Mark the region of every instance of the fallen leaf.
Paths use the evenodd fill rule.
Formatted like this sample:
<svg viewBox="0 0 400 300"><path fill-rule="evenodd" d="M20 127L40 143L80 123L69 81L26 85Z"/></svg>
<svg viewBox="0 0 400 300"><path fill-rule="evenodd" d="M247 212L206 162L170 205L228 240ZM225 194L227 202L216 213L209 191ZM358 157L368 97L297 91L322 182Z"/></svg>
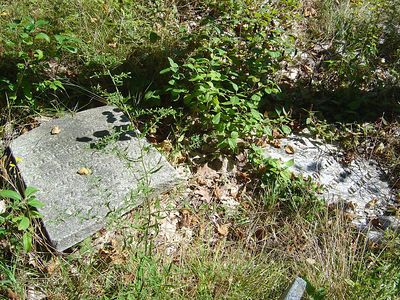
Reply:
<svg viewBox="0 0 400 300"><path fill-rule="evenodd" d="M348 209L355 211L354 210L356 209L357 205L357 203L353 202L347 202L345 206L347 210Z"/></svg>
<svg viewBox="0 0 400 300"><path fill-rule="evenodd" d="M52 258L46 267L47 273L51 275L52 274L60 270L60 264L57 258Z"/></svg>
<svg viewBox="0 0 400 300"><path fill-rule="evenodd" d="M197 188L194 193L200 196L201 200L207 203L210 203L212 198L211 194L208 188L206 187L201 186Z"/></svg>
<svg viewBox="0 0 400 300"><path fill-rule="evenodd" d="M280 148L281 146L281 141L279 140L274 140L270 142L271 145L276 148Z"/></svg>
<svg viewBox="0 0 400 300"><path fill-rule="evenodd" d="M304 12L304 16L307 17L315 16L316 15L316 11L315 9L311 7L306 7L308 8L305 8Z"/></svg>
<svg viewBox="0 0 400 300"><path fill-rule="evenodd" d="M54 135L56 135L60 133L61 131L60 127L58 126L54 126L51 130L51 134Z"/></svg>
<svg viewBox="0 0 400 300"><path fill-rule="evenodd" d="M216 198L216 199L221 200L222 196L223 196L224 192L221 187L216 186L214 190L214 194Z"/></svg>
<svg viewBox="0 0 400 300"><path fill-rule="evenodd" d="M380 154L382 154L385 148L385 147L384 143L381 142L375 149L375 153Z"/></svg>
<svg viewBox="0 0 400 300"><path fill-rule="evenodd" d="M20 298L14 291L9 288L7 288L7 295L10 300L19 300Z"/></svg>
<svg viewBox="0 0 400 300"><path fill-rule="evenodd" d="M370 224L375 227L378 228L382 228L382 225L379 219L380 218L374 218L370 220Z"/></svg>
<svg viewBox="0 0 400 300"><path fill-rule="evenodd" d="M274 139L281 138L282 138L282 134L276 129L273 129L272 132L272 136Z"/></svg>
<svg viewBox="0 0 400 300"><path fill-rule="evenodd" d="M217 224L217 231L220 235L225 236L227 236L229 232L229 229L231 225L232 224L229 223L221 225Z"/></svg>
<svg viewBox="0 0 400 300"><path fill-rule="evenodd" d="M80 175L89 175L91 174L91 170L85 167L81 167L78 171L77 173Z"/></svg>
<svg viewBox="0 0 400 300"><path fill-rule="evenodd" d="M163 151L167 153L171 152L173 148L172 142L169 140L167 139L163 141L159 144L159 148Z"/></svg>
<svg viewBox="0 0 400 300"><path fill-rule="evenodd" d="M107 45L111 48L117 48L117 43L116 42L114 43L110 43Z"/></svg>
<svg viewBox="0 0 400 300"><path fill-rule="evenodd" d="M378 199L376 198L374 198L368 202L365 206L367 208L371 208L375 207L378 202Z"/></svg>
<svg viewBox="0 0 400 300"><path fill-rule="evenodd" d="M294 149L292 145L289 144L284 147L286 148L284 148L286 153L289 154L294 154Z"/></svg>

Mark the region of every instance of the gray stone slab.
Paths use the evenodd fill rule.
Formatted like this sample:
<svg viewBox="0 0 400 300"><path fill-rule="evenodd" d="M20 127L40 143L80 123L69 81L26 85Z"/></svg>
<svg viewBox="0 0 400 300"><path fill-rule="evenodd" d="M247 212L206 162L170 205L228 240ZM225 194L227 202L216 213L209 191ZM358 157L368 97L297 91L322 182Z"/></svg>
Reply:
<svg viewBox="0 0 400 300"><path fill-rule="evenodd" d="M298 300L302 299L303 295L306 290L307 285L306 281L299 277L296 277L295 279L285 294L282 298L284 300Z"/></svg>
<svg viewBox="0 0 400 300"><path fill-rule="evenodd" d="M380 215L385 206L393 201L393 195L390 186L386 180L385 173L380 169L375 161L356 158L346 164L341 157L342 151L335 145L323 143L317 140L303 136L293 134L288 137L281 140L281 147L278 148L271 146L265 149L265 156L278 159L284 162L294 159L294 165L289 169L296 174L300 174L305 177L310 177L325 187L324 192L322 196L329 202L352 202L355 206L355 213L361 218L357 222L362 226L366 225L367 220L366 217L369 213ZM284 148L289 145L294 150L294 154L289 154Z"/></svg>
<svg viewBox="0 0 400 300"><path fill-rule="evenodd" d="M16 158L19 171L26 186L32 186L38 189L37 197L46 205L38 211L43 215L43 223L53 246L62 251L74 245L103 227L110 212L116 212L119 216L141 204L149 187L153 195L166 191L179 181L179 177L174 169L159 152L154 149L145 139L138 137L138 132L130 129L129 119L116 107L104 106L49 121L14 140L10 146L11 154ZM83 167L91 171L91 175L81 175L77 172ZM58 134L51 133L56 125L60 129Z"/></svg>

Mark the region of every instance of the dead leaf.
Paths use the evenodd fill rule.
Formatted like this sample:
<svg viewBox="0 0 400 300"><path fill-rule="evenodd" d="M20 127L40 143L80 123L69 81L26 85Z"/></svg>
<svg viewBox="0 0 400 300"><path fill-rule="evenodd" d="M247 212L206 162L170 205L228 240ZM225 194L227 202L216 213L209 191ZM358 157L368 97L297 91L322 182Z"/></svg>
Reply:
<svg viewBox="0 0 400 300"><path fill-rule="evenodd" d="M272 136L274 139L281 138L283 137L281 133L276 129L273 129L272 132Z"/></svg>
<svg viewBox="0 0 400 300"><path fill-rule="evenodd" d="M180 228L185 227L189 227L200 222L199 218L195 215L188 209L186 208L184 208L180 210L180 219L179 224L178 222Z"/></svg>
<svg viewBox="0 0 400 300"><path fill-rule="evenodd" d="M216 171L208 166L207 162L206 164L198 168L196 175L199 176L201 176L207 178L213 178L218 177L217 171Z"/></svg>
<svg viewBox="0 0 400 300"><path fill-rule="evenodd" d="M266 230L263 228L259 228L254 232L256 233L254 233L257 240L260 241L264 239L265 239L266 235Z"/></svg>
<svg viewBox="0 0 400 300"><path fill-rule="evenodd" d="M270 142L271 145L276 148L280 148L281 146L281 140L274 140Z"/></svg>
<svg viewBox="0 0 400 300"><path fill-rule="evenodd" d="M374 198L370 200L365 206L367 208L374 208L378 202L378 199L376 198Z"/></svg>
<svg viewBox="0 0 400 300"><path fill-rule="evenodd" d="M111 48L115 48L113 49L117 48L117 43L116 42L114 43L110 43L107 45Z"/></svg>
<svg viewBox="0 0 400 300"><path fill-rule="evenodd" d="M60 127L58 126L54 126L51 130L51 134L54 135L56 135L60 133L61 131Z"/></svg>
<svg viewBox="0 0 400 300"><path fill-rule="evenodd" d="M221 200L222 196L223 196L224 192L221 187L216 186L214 190L214 194L217 200Z"/></svg>
<svg viewBox="0 0 400 300"><path fill-rule="evenodd" d="M308 8L305 8L304 12L304 16L307 17L315 16L316 15L316 11L315 9L311 7L306 7Z"/></svg>
<svg viewBox="0 0 400 300"><path fill-rule="evenodd" d="M238 176L240 180L242 180L246 182L250 182L251 180L250 174L246 172L244 172L238 171L237 173L237 177Z"/></svg>
<svg viewBox="0 0 400 300"><path fill-rule="evenodd" d="M201 200L207 203L210 203L212 198L212 196L208 188L203 186L200 186L193 192L197 195L199 195Z"/></svg>
<svg viewBox="0 0 400 300"><path fill-rule="evenodd" d="M159 144L159 148L163 151L167 153L171 152L173 148L172 142L169 140L167 139L163 141Z"/></svg>
<svg viewBox="0 0 400 300"><path fill-rule="evenodd" d="M345 205L346 209L352 210L354 211L357 207L357 203L353 202L347 202Z"/></svg>
<svg viewBox="0 0 400 300"><path fill-rule="evenodd" d="M17 295L19 294L17 294L9 288L7 288L7 295L10 300L18 300L21 298Z"/></svg>
<svg viewBox="0 0 400 300"><path fill-rule="evenodd" d="M294 154L294 149L292 145L289 144L284 147L286 148L284 148L286 153L289 154Z"/></svg>
<svg viewBox="0 0 400 300"><path fill-rule="evenodd" d="M53 258L51 260L46 267L47 273L51 275L57 271L60 270L60 264L58 260L59 259Z"/></svg>
<svg viewBox="0 0 400 300"><path fill-rule="evenodd" d="M378 228L382 228L382 225L379 219L380 218L374 218L370 220L370 224L375 227Z"/></svg>
<svg viewBox="0 0 400 300"><path fill-rule="evenodd" d="M92 173L91 170L85 167L81 167L78 171L77 173L80 175L90 175Z"/></svg>
<svg viewBox="0 0 400 300"><path fill-rule="evenodd" d="M217 231L220 235L225 236L227 236L229 232L229 229L231 225L232 224L229 223L221 225L217 224Z"/></svg>
<svg viewBox="0 0 400 300"><path fill-rule="evenodd" d="M385 147L384 143L381 142L375 149L375 153L380 154L382 154L385 148Z"/></svg>

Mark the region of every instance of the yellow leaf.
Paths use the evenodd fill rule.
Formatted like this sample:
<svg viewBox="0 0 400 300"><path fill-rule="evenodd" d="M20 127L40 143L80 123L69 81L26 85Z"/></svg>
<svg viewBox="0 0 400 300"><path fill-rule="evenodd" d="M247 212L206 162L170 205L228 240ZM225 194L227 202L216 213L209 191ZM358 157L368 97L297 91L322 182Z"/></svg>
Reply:
<svg viewBox="0 0 400 300"><path fill-rule="evenodd" d="M80 175L90 175L92 173L91 170L85 167L81 167L78 171L77 173Z"/></svg>
<svg viewBox="0 0 400 300"><path fill-rule="evenodd" d="M286 147L284 148L286 153L289 154L294 154L294 150L293 146L292 146L288 144L289 145L284 146Z"/></svg>
<svg viewBox="0 0 400 300"><path fill-rule="evenodd" d="M217 229L218 233L222 235L223 236L227 236L229 232L229 228L231 225L232 224L229 223L221 225L217 224Z"/></svg>
<svg viewBox="0 0 400 300"><path fill-rule="evenodd" d="M54 135L56 135L60 133L61 131L60 127L58 126L54 126L51 130L51 134Z"/></svg>

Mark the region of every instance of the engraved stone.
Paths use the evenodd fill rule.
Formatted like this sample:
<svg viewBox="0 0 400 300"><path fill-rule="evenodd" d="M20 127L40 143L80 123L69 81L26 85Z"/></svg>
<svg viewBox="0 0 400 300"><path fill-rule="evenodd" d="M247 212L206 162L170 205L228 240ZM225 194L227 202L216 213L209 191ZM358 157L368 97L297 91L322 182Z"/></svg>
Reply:
<svg viewBox="0 0 400 300"><path fill-rule="evenodd" d="M32 186L38 189L37 198L46 205L38 211L43 215L43 222L51 243L57 250L62 251L74 245L94 233L105 225L107 215L114 212L121 215L140 205L146 196L158 194L167 190L179 181L179 177L174 169L159 152L154 149L144 138L139 137L139 132L131 129L129 120L117 107L104 106L49 121L14 140L10 146L11 153L16 160L19 171L25 186ZM82 175L77 172L82 168L90 169L90 174ZM57 126L60 130L58 134L51 134L52 129Z"/></svg>
<svg viewBox="0 0 400 300"><path fill-rule="evenodd" d="M350 202L355 203L355 213L359 218L354 222L361 227L367 226L367 215L368 203L372 200L376 200L377 204L374 209L374 215L381 215L387 204L393 202L394 196L383 172L375 161L356 158L349 162L344 162L341 156L342 152L337 146L330 144L322 143L321 141L299 135L292 134L289 137L281 139L281 147L277 148L270 146L264 150L265 156L282 160L284 162L294 159L294 164L290 169L293 173L306 177L310 177L325 187L324 191L322 196L329 202L336 202L340 201L345 203ZM289 143L293 148L294 154L287 154L284 149Z"/></svg>

